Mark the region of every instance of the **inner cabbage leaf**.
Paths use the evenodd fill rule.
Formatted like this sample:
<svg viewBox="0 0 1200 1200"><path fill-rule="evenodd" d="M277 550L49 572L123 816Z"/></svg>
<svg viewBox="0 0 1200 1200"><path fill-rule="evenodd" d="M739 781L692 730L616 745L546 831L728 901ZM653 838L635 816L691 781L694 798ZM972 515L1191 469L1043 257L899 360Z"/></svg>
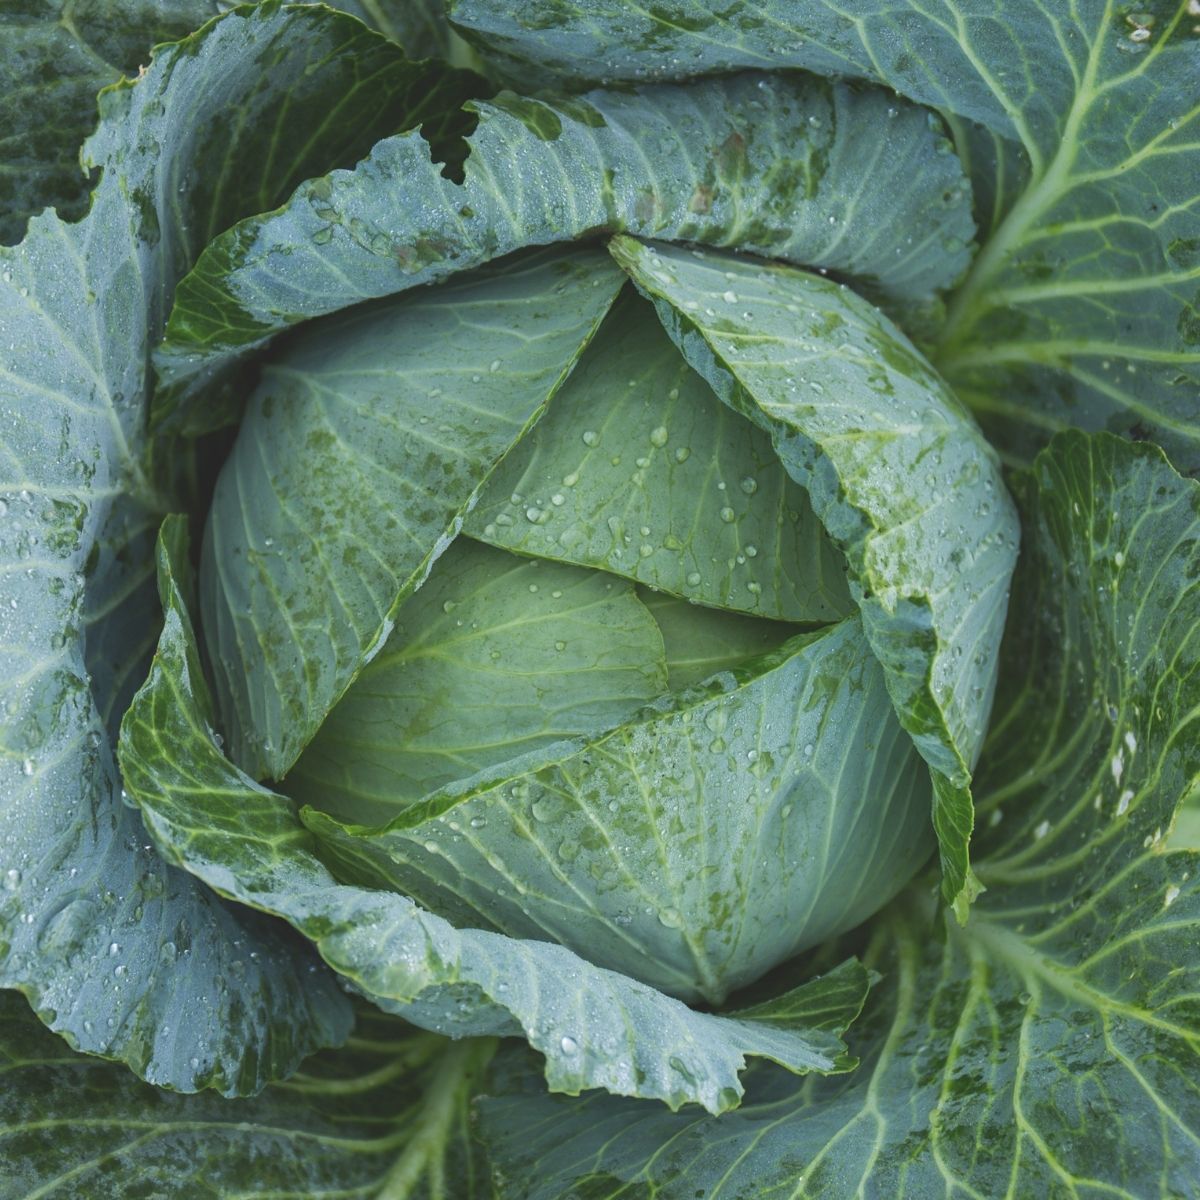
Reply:
<svg viewBox="0 0 1200 1200"><path fill-rule="evenodd" d="M488 483L463 528L473 536L522 553L598 567L694 602L791 621L825 623L853 612L843 560L813 512L806 493L783 469L767 435L719 401L706 382L682 358L645 300L626 289L540 423L509 454Z"/></svg>
<svg viewBox="0 0 1200 1200"><path fill-rule="evenodd" d="M503 762L573 736L598 733L616 725L667 689L667 670L660 628L628 582L563 564L519 558L460 537L437 563L428 582L403 605L389 640L337 704L287 778L285 790L293 797L362 824L384 823L431 792Z"/></svg>

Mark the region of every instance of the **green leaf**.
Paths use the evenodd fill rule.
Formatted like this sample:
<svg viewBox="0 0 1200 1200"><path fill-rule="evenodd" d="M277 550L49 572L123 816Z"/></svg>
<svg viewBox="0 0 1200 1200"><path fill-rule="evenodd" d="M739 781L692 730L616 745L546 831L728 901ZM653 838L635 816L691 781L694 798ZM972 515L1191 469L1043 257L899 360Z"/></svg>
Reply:
<svg viewBox="0 0 1200 1200"><path fill-rule="evenodd" d="M361 115L371 102L387 108L423 77L391 46L351 19L322 9L231 13L181 45L161 51L143 80L104 93L102 123L85 154L103 172L86 220L69 226L50 213L34 218L22 245L0 252L0 419L2 426L0 561L6 601L0 608L0 702L6 717L0 741L0 985L22 989L44 1020L82 1049L122 1060L147 1078L184 1091L210 1085L229 1093L253 1092L317 1048L344 1038L350 1010L331 977L283 927L220 900L153 854L138 816L123 805L109 738L121 709L145 671L157 624L148 539L183 471L183 457L166 456L153 477L144 464L146 363L179 274L190 265L198 231L227 224L329 159L332 130L281 141L275 135L279 113L324 114L342 100ZM369 65L379 78L355 88L356 73Z"/></svg>
<svg viewBox="0 0 1200 1200"><path fill-rule="evenodd" d="M0 12L0 245L20 241L29 216L52 204L64 219L79 219L86 210L90 183L79 162L80 147L97 123L96 93L147 62L152 45L184 36L220 11L216 0L177 0L169 6L155 0L123 0L119 3L84 2L65 5L59 0L29 0Z"/></svg>
<svg viewBox="0 0 1200 1200"><path fill-rule="evenodd" d="M790 268L709 251L705 256L619 237L609 247L640 289L653 300L667 331L691 364L724 400L769 433L786 470L809 492L814 511L846 557L868 641L881 663L898 716L932 769L936 799L932 818L940 845L945 899L961 910L973 893L966 846L973 826L969 780L986 725L1018 532L1017 521L990 448L937 375L887 319L842 285Z"/></svg>
<svg viewBox="0 0 1200 1200"><path fill-rule="evenodd" d="M340 0L333 7L353 14L403 47L408 57L415 59L435 57L459 67L478 68L478 57L449 24L443 0Z"/></svg>
<svg viewBox="0 0 1200 1200"><path fill-rule="evenodd" d="M223 894L286 919L315 943L322 956L368 998L420 1025L454 1036L523 1034L544 1057L548 1086L574 1094L595 1087L664 1101L673 1107L695 1102L716 1113L736 1105L742 1091L738 1076L748 1056L767 1057L793 1071L842 1071L853 1065L836 1033L820 1022L820 1028L723 1017L697 1011L623 975L601 969L561 946L454 927L395 892L338 884L315 854L314 838L301 824L291 801L255 783L225 759L210 725L212 709L177 574L182 550L179 519L170 520L161 541L160 569L166 606L164 629L150 677L129 710L122 725L121 764L128 789L161 851ZM787 1010L794 1001L786 995L778 1001Z"/></svg>
<svg viewBox="0 0 1200 1200"><path fill-rule="evenodd" d="M748 660L775 651L790 637L802 632L800 627L705 607L639 587L639 597L655 618L663 637L669 683L672 690L679 691L703 682L719 672L733 670Z"/></svg>
<svg viewBox="0 0 1200 1200"><path fill-rule="evenodd" d="M687 366L643 299L630 295L619 301L546 416L500 465L463 527L471 535L520 553L597 567L690 600L790 621L827 622L852 612L844 564L813 513L805 492L787 476L766 435L719 401L704 380Z"/></svg>
<svg viewBox="0 0 1200 1200"><path fill-rule="evenodd" d="M595 92L574 100L530 100L508 94L473 106L479 115L461 185L443 177L418 133L387 139L352 172L336 172L299 188L282 211L242 223L214 242L181 288L158 365L175 406L278 330L363 301L436 280L524 246L563 241L615 230L722 245L833 269L866 279L880 297L909 311L923 311L967 266L972 229L968 194L958 161L924 112L883 93L797 77L779 81L748 75L683 88L657 88L634 94Z"/></svg>
<svg viewBox="0 0 1200 1200"><path fill-rule="evenodd" d="M777 1071L755 1072L743 1109L715 1122L601 1097L566 1102L525 1089L482 1105L495 1173L517 1197L648 1194L670 1198L804 1196L1188 1196L1200 1172L1200 961L1200 853L1166 849L1165 836L1178 805L1200 778L1200 577L1200 485L1174 474L1159 450L1071 432L1056 439L1020 484L1026 539L1009 623L999 713L978 773L984 824L978 870L988 885L964 929L947 922L945 941L933 936L919 896L877 919L867 960L888 973L860 1021L863 1064L851 1077L799 1087Z"/></svg>
<svg viewBox="0 0 1200 1200"><path fill-rule="evenodd" d="M340 316L281 349L267 365L216 487L205 536L201 575L204 628L232 759L258 778L282 778L363 666L384 646L401 602L419 586L453 537L493 466L526 431L570 370L624 281L601 250L558 248L521 257L398 300Z"/></svg>
<svg viewBox="0 0 1200 1200"><path fill-rule="evenodd" d="M936 362L961 397L972 405L997 443L1016 456L1029 457L1053 431L1069 425L1110 429L1161 443L1186 472L1200 468L1200 426L1195 398L1200 385L1200 110L1194 82L1200 74L1200 23L1189 0L1153 0L1141 5L1086 0L1064 7L1035 0L966 0L951 6L916 6L909 0L866 0L849 13L834 3L770 0L718 9L699 0L676 0L636 8L617 0L523 0L507 5L457 0L452 18L496 58L508 54L522 82L560 78L638 82L731 70L792 68L879 81L948 115L973 161L972 175L987 193L980 224L994 229L952 305ZM968 123L979 122L991 135L972 134ZM1025 174L1019 195L1009 186ZM999 181L989 160L1002 163Z"/></svg>
<svg viewBox="0 0 1200 1200"><path fill-rule="evenodd" d="M301 814L340 879L394 889L464 927L481 927L567 946L599 965L622 971L680 998L718 1003L777 964L860 922L899 890L928 858L930 785L922 762L893 715L882 672L867 646L858 617L789 641L776 653L715 679L710 686L665 699L609 734L565 743L432 796L379 831L348 827L309 809Z"/></svg>
<svg viewBox="0 0 1200 1200"><path fill-rule="evenodd" d="M1200 388L1200 187L1200 113L1194 83L1200 68L1200 23L1182 0L1145 6L1144 12L1091 3L1055 36L1038 39L1047 49L1035 86L1056 73L1069 88L1053 112L1059 139L1029 150L1035 166L1028 185L980 256L952 304L936 360L959 395L974 406L990 435L1014 455L1026 457L1054 430L1073 425L1157 440L1185 472L1200 469L1200 423L1194 398ZM1058 56L1064 35L1073 49L1069 73ZM1111 137L1116 128L1129 131L1128 137Z"/></svg>
<svg viewBox="0 0 1200 1200"><path fill-rule="evenodd" d="M228 7L217 0L28 0L0 13L0 148L0 244L19 241L29 217L50 204L66 220L83 217L91 184L80 164L80 148L97 123L97 93L126 76L135 77L151 62L151 47L184 38ZM465 79L438 69L407 69L414 87L387 100L388 76L396 67L379 71L386 58L397 64L401 56L349 34L351 56L341 54L328 66L341 73L345 86L328 93L340 96L332 111L306 113L304 104L292 109L286 127L274 122L239 126L233 118L223 130L227 141L231 129L239 139L262 132L275 144L275 152L262 158L261 186L285 191L234 213L226 225L246 213L271 208L302 178L335 165L353 165L379 138L430 119L425 136L434 136L448 98L451 108L470 94L479 94L480 81L464 89ZM464 68L475 65L475 56L448 26L438 0L341 0L330 7L352 14L406 48L410 58L443 57ZM310 168L296 176L278 175L281 154L302 148L312 156ZM197 127L193 135L206 139L214 130ZM189 180L189 193L204 180Z"/></svg>
<svg viewBox="0 0 1200 1200"><path fill-rule="evenodd" d="M189 1196L249 1200L305 1200L318 1195L381 1197L391 1200L438 1194L469 1200L491 1195L470 1125L470 1104L496 1046L486 1039L453 1044L360 1005L355 1033L345 1049L311 1058L289 1082L273 1085L255 1099L224 1100L209 1096L184 1097L148 1086L118 1066L75 1054L41 1028L14 993L0 993L0 1144L6 1197L51 1195L62 1200L93 1200L98 1196L145 1197Z"/></svg>
<svg viewBox="0 0 1200 1200"><path fill-rule="evenodd" d="M288 777L285 790L292 797L355 823L382 824L435 790L564 739L603 732L667 690L662 634L632 587L603 574L550 562L529 561L460 537L449 547L424 585L401 606L388 641L332 711Z"/></svg>

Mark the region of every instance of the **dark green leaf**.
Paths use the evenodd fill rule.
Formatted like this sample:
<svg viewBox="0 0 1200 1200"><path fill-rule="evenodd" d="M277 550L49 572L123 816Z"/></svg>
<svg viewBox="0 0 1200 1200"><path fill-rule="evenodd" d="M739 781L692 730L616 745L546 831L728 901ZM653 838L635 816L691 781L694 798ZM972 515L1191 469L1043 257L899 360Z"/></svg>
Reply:
<svg viewBox="0 0 1200 1200"><path fill-rule="evenodd" d="M486 1039L453 1044L361 1005L355 1034L344 1049L308 1060L298 1075L251 1100L224 1100L209 1096L184 1097L146 1085L119 1066L75 1054L40 1027L15 993L0 993L0 1193L8 1200L48 1196L61 1200L174 1200L305 1200L327 1196L415 1200L423 1196L481 1200L492 1195L470 1126L470 1102L496 1045Z"/></svg>
<svg viewBox="0 0 1200 1200"><path fill-rule="evenodd" d="M20 241L29 217L50 204L66 219L78 219L85 212L90 183L80 164L80 148L97 123L97 93L124 75L135 75L156 43L181 38L219 12L218 0L124 0L115 3L93 0L65 4L60 0L27 0L0 8L0 245Z"/></svg>
<svg viewBox="0 0 1200 1200"><path fill-rule="evenodd" d="M351 13L402 46L409 58L417 59L436 57L460 67L476 67L479 59L449 24L443 0L339 0L332 7Z"/></svg>

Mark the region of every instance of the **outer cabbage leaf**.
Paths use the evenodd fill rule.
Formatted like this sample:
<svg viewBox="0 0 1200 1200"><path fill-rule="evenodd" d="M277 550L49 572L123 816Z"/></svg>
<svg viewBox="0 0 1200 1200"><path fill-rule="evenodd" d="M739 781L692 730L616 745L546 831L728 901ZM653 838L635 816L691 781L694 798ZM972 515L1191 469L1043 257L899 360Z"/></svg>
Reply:
<svg viewBox="0 0 1200 1200"><path fill-rule="evenodd" d="M0 993L0 1153L4 1166L3 1195L8 1198L52 1195L60 1200L94 1200L98 1197L189 1197L198 1200L308 1200L315 1195L366 1196L405 1200L427 1195L479 1200L491 1194L486 1172L470 1129L470 1102L496 1045L487 1040L451 1043L360 1005L355 1033L345 1048L312 1057L289 1082L272 1085L255 1099L226 1100L208 1096L183 1097L142 1084L120 1066L75 1054L41 1028L13 993Z"/></svg>
<svg viewBox="0 0 1200 1200"><path fill-rule="evenodd" d="M911 311L923 310L966 269L973 226L960 165L927 113L881 92L807 79L745 75L688 88L664 87L633 94L597 92L573 100L531 100L506 94L474 107L479 115L461 185L442 176L419 133L385 140L352 172L337 172L303 185L281 211L242 223L212 243L180 289L165 345L157 357L167 412L276 331L350 305L440 279L526 245L563 241L615 230L722 245L842 271L869 281L875 296Z"/></svg>
<svg viewBox="0 0 1200 1200"><path fill-rule="evenodd" d="M79 162L80 147L97 123L96 93L149 61L149 48L156 43L183 37L219 12L218 0L177 0L167 5L158 0L124 0L118 4L89 2L66 4L61 0L28 0L0 11L0 151L0 243L15 243L22 237L29 216L51 204L64 219L78 219L85 212L90 183Z"/></svg>
<svg viewBox="0 0 1200 1200"><path fill-rule="evenodd" d="M725 70L798 67L828 75L876 80L948 114L984 199L980 223L993 231L951 307L936 362L961 397L972 405L997 443L1016 456L1027 457L1054 431L1070 424L1159 441L1186 472L1200 467L1200 238L1200 110L1194 81L1200 76L1200 21L1191 0L1149 0L1141 5L1085 0L1065 6L1038 0L863 0L852 5L769 0L718 8L698 0L675 0L643 6L612 0L522 0L506 5L457 0L452 16L471 36L519 61L519 77L624 80L678 79Z"/></svg>
<svg viewBox="0 0 1200 1200"><path fill-rule="evenodd" d="M285 109L302 115L328 110L332 94L357 111L396 104L425 73L355 21L326 10L233 13L177 47L162 51L142 81L104 92L101 127L86 149L86 161L104 171L85 221L67 226L50 212L34 219L21 246L0 251L0 408L4 432L0 439L0 645L4 723L0 761L0 985L23 990L46 1021L81 1048L121 1059L152 1080L185 1090L211 1084L231 1093L250 1091L346 1033L350 1013L328 974L286 930L221 902L147 850L141 822L122 803L108 732L145 663L156 621L147 532L158 520L179 461L166 455L163 474L150 477L143 456L147 360L179 274L190 265L199 231L225 226L274 192L330 162L333 131L281 138L274 118ZM377 78L356 88L357 73L369 66Z"/></svg>
<svg viewBox="0 0 1200 1200"><path fill-rule="evenodd" d="M928 909L919 895L878 918L868 959L887 974L858 1026L863 1063L851 1077L799 1086L776 1071L755 1072L744 1108L719 1120L665 1113L598 1095L570 1102L524 1089L482 1104L483 1125L503 1194L518 1197L651 1195L672 1198L901 1196L1024 1197L1191 1195L1200 1172L1200 961L1200 852L1168 850L1167 836L1178 806L1200 777L1200 576L1200 484L1179 478L1156 449L1073 432L1057 437L1018 484L1026 537L1007 634L998 712L977 779L985 820L977 869L988 885L964 929L947 923L944 940L931 934Z"/></svg>
<svg viewBox="0 0 1200 1200"><path fill-rule="evenodd" d="M818 979L746 1019L698 1012L626 976L598 968L561 946L454 927L397 893L339 884L317 856L314 839L300 822L291 801L255 783L225 759L212 728L213 711L178 578L185 548L181 518L170 518L160 541L160 570L166 611L164 629L150 676L121 725L121 765L128 788L162 853L224 895L286 919L312 940L328 963L377 1004L420 1025L455 1036L522 1033L545 1058L545 1079L552 1089L577 1094L586 1087L663 1100L673 1108L692 1101L715 1113L736 1105L743 1091L738 1076L748 1056L767 1057L793 1071L844 1071L853 1065L837 1035L858 1011L845 1006L836 1029L823 1020L807 1021L828 994L844 995L843 979ZM860 965L850 964L859 1003L869 980Z"/></svg>
<svg viewBox="0 0 1200 1200"><path fill-rule="evenodd" d="M648 246L621 236L610 247L640 289L654 301L665 327L686 358L724 400L768 432L787 471L809 492L813 509L846 557L866 636L880 662L900 720L931 767L935 792L933 823L939 840L945 899L963 915L974 891L966 850L973 823L969 784L990 708L1019 527L993 453L946 386L888 319L843 286L780 264L755 263L716 252L701 256L664 245Z"/></svg>
<svg viewBox="0 0 1200 1200"><path fill-rule="evenodd" d="M0 14L0 145L5 152L0 168L0 243L19 241L29 216L52 204L64 219L78 219L85 213L91 184L80 164L80 147L97 124L97 92L125 77L135 77L149 65L154 45L183 38L232 5L214 0L26 0ZM395 51L371 50L344 27L344 32L361 56L357 68L345 52L326 69L341 75L341 88L329 88L328 96L340 95L328 121L307 115L303 104L290 113L286 126L267 126L271 142L282 152L296 129L315 134L310 172L353 163L379 138L430 117L426 135L436 135L446 96L477 94L481 79L469 88L433 69L411 72L416 88L398 104L387 100L379 68L387 58L399 60ZM342 0L329 6L350 13L402 44L411 58L454 55L456 64L472 65L474 57L446 24L436 0ZM283 175L275 152L262 157L261 185L269 191L258 204L247 204L225 221L275 206L279 198L270 194L282 184L287 194L301 176ZM200 244L225 227L218 224ZM214 133L218 125L197 133Z"/></svg>

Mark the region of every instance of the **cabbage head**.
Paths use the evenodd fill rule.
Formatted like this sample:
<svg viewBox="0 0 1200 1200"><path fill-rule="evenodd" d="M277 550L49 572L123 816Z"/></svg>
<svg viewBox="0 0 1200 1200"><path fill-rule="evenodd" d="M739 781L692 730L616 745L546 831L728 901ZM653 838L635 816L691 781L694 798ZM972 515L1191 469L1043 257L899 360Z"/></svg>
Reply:
<svg viewBox="0 0 1200 1200"><path fill-rule="evenodd" d="M0 17L0 84L45 91L57 124L41 143L31 112L0 98L27 176L1 173L0 375L0 640L4 654L0 876L0 1066L26 1081L0 1100L0 1151L13 1130L19 1196L64 1179L146 1196L612 1197L1123 1194L1147 1170L1169 1195L1190 1195L1200 1118L1194 822L1200 675L1198 263L1194 80L1200 23L1191 0L1128 13L1088 0L1053 18L1027 0L944 13L906 2L630 6L603 0L316 5L118 2ZM128 1123L146 1129L147 1163L105 1141ZM43 1120L74 1130L53 1148L38 1139Z"/></svg>

